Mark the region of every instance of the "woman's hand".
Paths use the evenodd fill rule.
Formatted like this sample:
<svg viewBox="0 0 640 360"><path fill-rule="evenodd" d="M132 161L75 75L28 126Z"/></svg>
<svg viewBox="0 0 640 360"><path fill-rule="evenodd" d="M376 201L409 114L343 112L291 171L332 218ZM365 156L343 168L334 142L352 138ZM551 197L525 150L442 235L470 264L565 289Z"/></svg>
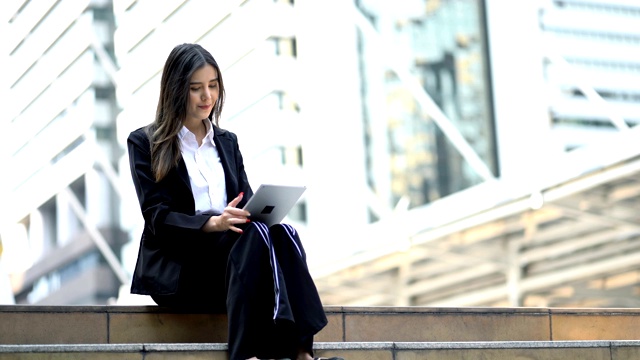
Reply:
<svg viewBox="0 0 640 360"><path fill-rule="evenodd" d="M237 197L230 202L221 215L217 216L211 216L201 229L206 232L213 232L230 230L241 234L244 231L234 225L249 223L249 219L250 213L245 210L236 207L243 197L242 191Z"/></svg>

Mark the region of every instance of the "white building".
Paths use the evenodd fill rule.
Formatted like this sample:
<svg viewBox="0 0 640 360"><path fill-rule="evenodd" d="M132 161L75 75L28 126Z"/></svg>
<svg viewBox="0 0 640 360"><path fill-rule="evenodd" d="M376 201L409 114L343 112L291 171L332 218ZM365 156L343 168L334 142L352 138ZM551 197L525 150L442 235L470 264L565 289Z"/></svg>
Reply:
<svg viewBox="0 0 640 360"><path fill-rule="evenodd" d="M15 1L2 1L0 13L0 52L2 67L0 82L3 110L0 120L0 156L4 169L0 189L0 235L6 251L3 259L6 271L11 272L16 303L81 304L104 303L117 292L120 281L128 281L114 253L127 239L118 224L119 203L114 186L113 163L122 151L115 142L115 118L117 111L115 99L113 47L113 12L109 1Z"/></svg>
<svg viewBox="0 0 640 360"><path fill-rule="evenodd" d="M158 96L160 73L170 50L179 43L198 42L208 49L220 64L228 95L220 125L238 134L251 184L284 182L308 185L307 193L288 219L301 230L314 273L328 277L334 261L357 262L353 254L367 254L368 262L404 249L421 233L520 196L537 195L544 186L558 183L601 163L597 156L566 166L566 158L577 150L611 141L639 120L640 33L636 25L640 17L640 5L632 0L565 0L561 1L459 0L348 1L338 0L215 0L160 1L148 0L79 1L16 0L2 2L0 61L7 65L0 77L0 88L7 105L0 121L0 157L11 169L0 187L1 235L7 251L23 255L6 267L25 278L16 289L17 302L64 303L104 303L121 287L126 293L143 223L130 178L125 142L129 132L153 121ZM74 283L92 284L76 294Z"/></svg>
<svg viewBox="0 0 640 360"><path fill-rule="evenodd" d="M421 192L430 203L385 219L371 227L371 234L390 234L387 242L351 257L316 269L317 285L328 303L370 305L485 306L636 306L640 252L637 222L639 161L640 147L636 139L640 128L631 129L638 121L640 53L640 2L627 0L511 1L506 0L460 1L357 2L366 20L358 23L366 41L386 41L381 68L389 70L387 85L403 106L390 107L396 117L404 116L403 121L391 124L411 135L416 135L408 120L431 118L445 135L422 141L436 147L433 157L422 159L427 168L420 180L435 185ZM457 153L439 151L453 144ZM418 162L397 161L404 167ZM418 154L407 150L407 159Z"/></svg>

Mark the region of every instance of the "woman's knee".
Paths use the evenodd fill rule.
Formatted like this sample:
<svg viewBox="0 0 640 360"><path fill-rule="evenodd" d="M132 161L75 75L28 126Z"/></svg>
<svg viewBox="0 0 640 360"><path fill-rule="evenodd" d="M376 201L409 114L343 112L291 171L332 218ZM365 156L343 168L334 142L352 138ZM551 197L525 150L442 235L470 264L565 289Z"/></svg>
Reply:
<svg viewBox="0 0 640 360"><path fill-rule="evenodd" d="M233 259L243 259L257 257L261 256L262 253L268 253L270 246L270 239L268 229L265 224L257 223L251 223L244 227L243 233L234 244L230 254Z"/></svg>
<svg viewBox="0 0 640 360"><path fill-rule="evenodd" d="M240 238L242 242L257 242L260 244L268 245L270 240L270 235L269 228L266 224L259 222L253 222L246 225Z"/></svg>
<svg viewBox="0 0 640 360"><path fill-rule="evenodd" d="M270 228L272 236L273 243L275 248L280 251L285 251L294 253L300 256L304 259L306 259L306 255L302 244L299 237L298 238L297 232L293 226L286 224L276 224Z"/></svg>

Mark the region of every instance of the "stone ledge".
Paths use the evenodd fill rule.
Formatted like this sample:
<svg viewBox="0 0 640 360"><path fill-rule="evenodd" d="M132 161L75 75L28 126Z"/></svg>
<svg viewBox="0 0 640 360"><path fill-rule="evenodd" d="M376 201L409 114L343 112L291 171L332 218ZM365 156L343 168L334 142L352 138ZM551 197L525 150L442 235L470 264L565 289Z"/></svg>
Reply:
<svg viewBox="0 0 640 360"><path fill-rule="evenodd" d="M319 342L314 344L314 350L422 350L487 349L534 349L567 348L604 348L627 347L640 347L640 340L636 341L506 341L484 342L354 342L350 343L332 342ZM226 343L188 344L179 344L117 344L81 345L74 344L62 345L0 345L0 353L46 353L97 352L183 352L206 351L227 351L228 347Z"/></svg>
<svg viewBox="0 0 640 360"><path fill-rule="evenodd" d="M393 350L397 343L391 342L314 342L314 350Z"/></svg>
<svg viewBox="0 0 640 360"><path fill-rule="evenodd" d="M172 352L187 351L227 351L229 346L225 343L209 343L207 344L144 344L144 350L148 352L154 351L155 352L161 352L168 351Z"/></svg>
<svg viewBox="0 0 640 360"><path fill-rule="evenodd" d="M636 308L549 308L548 310L551 315L557 314L562 315L582 315L591 316L598 315L617 316L615 315L624 316L640 316L640 309Z"/></svg>
<svg viewBox="0 0 640 360"><path fill-rule="evenodd" d="M613 315L640 316L640 309L636 308L547 308L525 307L420 307L366 306L332 306L324 306L325 312L332 314L338 313L349 314L454 314L462 313L469 314L485 313L490 314L526 314L547 315L551 314L590 315ZM95 305L79 306L63 305L59 306L43 305L0 305L0 312L10 313L15 312L44 313L173 313L177 314L186 313L196 314L201 313L212 313L204 309L193 308L185 309L178 309L161 307L153 305Z"/></svg>
<svg viewBox="0 0 640 360"><path fill-rule="evenodd" d="M506 314L549 315L549 308L517 307L512 308L508 307L419 307L421 306L411 307L375 306L370 307L362 306L350 306L346 307L325 308L327 312L334 312L347 314L404 314L460 314ZM640 310L636 308L635 312L640 314Z"/></svg>
<svg viewBox="0 0 640 360"><path fill-rule="evenodd" d="M640 309L494 308L468 307L437 308L423 307L361 307L325 306L329 324L315 337L318 342L461 342L506 341L634 341L640 338L640 329L637 318L640 314ZM227 341L227 319L225 314L216 314L196 309L179 310L155 306L67 306L1 305L0 310L0 344L124 344L223 343Z"/></svg>
<svg viewBox="0 0 640 360"><path fill-rule="evenodd" d="M433 342L429 343L411 342L399 342L394 344L395 349L402 350L448 349L526 349L549 348L608 348L614 345L614 341L500 341L496 342ZM640 346L640 340L634 345L629 344L629 346Z"/></svg>
<svg viewBox="0 0 640 360"><path fill-rule="evenodd" d="M81 352L139 352L144 351L144 344L65 344L63 345L0 345L0 353L58 353Z"/></svg>
<svg viewBox="0 0 640 360"><path fill-rule="evenodd" d="M314 349L321 350L354 350L358 349L379 350L433 350L437 349L441 350L452 349L527 349L550 348L599 348L622 347L640 347L640 340L634 341L604 341L600 340L598 341L491 341L469 342L353 342L349 343L335 342L320 342L314 344Z"/></svg>

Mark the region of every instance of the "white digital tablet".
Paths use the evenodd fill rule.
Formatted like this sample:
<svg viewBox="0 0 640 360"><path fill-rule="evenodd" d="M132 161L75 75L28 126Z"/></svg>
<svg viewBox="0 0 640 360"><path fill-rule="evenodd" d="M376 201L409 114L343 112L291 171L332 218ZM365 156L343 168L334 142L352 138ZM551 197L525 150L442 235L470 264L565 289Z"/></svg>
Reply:
<svg viewBox="0 0 640 360"><path fill-rule="evenodd" d="M262 184L249 200L243 209L249 211L251 220L265 223L269 226L280 223L284 217L288 214L291 209L297 202L306 189L306 186L277 185L267 184Z"/></svg>

